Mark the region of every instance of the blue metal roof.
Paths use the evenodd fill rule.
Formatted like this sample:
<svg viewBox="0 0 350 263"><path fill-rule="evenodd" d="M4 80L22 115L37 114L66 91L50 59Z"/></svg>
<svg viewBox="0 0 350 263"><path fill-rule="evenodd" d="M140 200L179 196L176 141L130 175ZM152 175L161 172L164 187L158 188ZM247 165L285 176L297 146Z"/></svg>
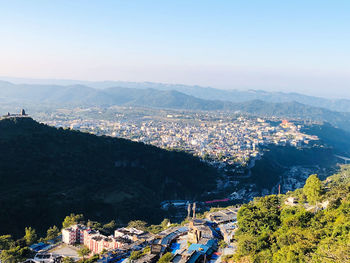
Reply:
<svg viewBox="0 0 350 263"><path fill-rule="evenodd" d="M189 248L188 249L189 252L196 251L200 253L209 255L214 252L213 247L214 247L216 243L215 240L209 240L206 245L202 244L191 244Z"/></svg>
<svg viewBox="0 0 350 263"><path fill-rule="evenodd" d="M188 249L189 252L196 251L197 251L201 252L206 253L206 252L209 248L208 246L201 244L191 244L189 248Z"/></svg>
<svg viewBox="0 0 350 263"><path fill-rule="evenodd" d="M50 244L46 244L42 242L39 242L41 243L34 244L29 247L31 249L34 251L38 252L38 251L49 248L50 247L52 246Z"/></svg>
<svg viewBox="0 0 350 263"><path fill-rule="evenodd" d="M170 246L171 252L171 253L175 254L176 251L180 249L180 243L174 243Z"/></svg>
<svg viewBox="0 0 350 263"><path fill-rule="evenodd" d="M188 263L194 263L199 259L202 254L197 252L195 252L187 262Z"/></svg>

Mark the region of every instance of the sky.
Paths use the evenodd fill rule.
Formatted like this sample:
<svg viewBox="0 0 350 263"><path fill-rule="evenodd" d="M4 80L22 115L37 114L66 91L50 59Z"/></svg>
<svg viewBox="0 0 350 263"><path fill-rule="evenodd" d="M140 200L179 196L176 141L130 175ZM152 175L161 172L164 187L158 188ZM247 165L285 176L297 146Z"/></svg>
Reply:
<svg viewBox="0 0 350 263"><path fill-rule="evenodd" d="M295 92L326 97L350 98L350 1L326 0L263 0L197 0L163 0L159 1L147 0L48 0L0 0L0 76L33 78L75 79L96 81L101 80L146 81L207 86L224 89L259 89L275 91Z"/></svg>

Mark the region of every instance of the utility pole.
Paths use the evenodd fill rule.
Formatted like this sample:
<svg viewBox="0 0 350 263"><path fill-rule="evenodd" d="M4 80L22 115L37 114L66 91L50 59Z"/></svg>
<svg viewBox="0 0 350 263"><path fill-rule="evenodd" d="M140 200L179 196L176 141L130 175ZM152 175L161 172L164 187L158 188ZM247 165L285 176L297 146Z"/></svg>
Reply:
<svg viewBox="0 0 350 263"><path fill-rule="evenodd" d="M192 208L193 212L193 219L197 218L196 217L196 204L194 201L193 206L193 210Z"/></svg>
<svg viewBox="0 0 350 263"><path fill-rule="evenodd" d="M188 214L187 216L188 220L190 218L191 210L191 203L189 203L187 209Z"/></svg>

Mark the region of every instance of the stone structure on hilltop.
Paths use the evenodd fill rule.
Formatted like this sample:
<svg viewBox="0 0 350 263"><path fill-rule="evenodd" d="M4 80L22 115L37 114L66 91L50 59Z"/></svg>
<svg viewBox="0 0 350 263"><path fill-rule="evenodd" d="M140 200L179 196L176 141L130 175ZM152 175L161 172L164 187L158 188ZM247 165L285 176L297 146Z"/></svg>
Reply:
<svg viewBox="0 0 350 263"><path fill-rule="evenodd" d="M12 114L9 112L5 115L2 116L2 118L15 118L13 117L19 118L24 117L28 117L28 113L27 115L24 109L21 109L20 113L18 114Z"/></svg>

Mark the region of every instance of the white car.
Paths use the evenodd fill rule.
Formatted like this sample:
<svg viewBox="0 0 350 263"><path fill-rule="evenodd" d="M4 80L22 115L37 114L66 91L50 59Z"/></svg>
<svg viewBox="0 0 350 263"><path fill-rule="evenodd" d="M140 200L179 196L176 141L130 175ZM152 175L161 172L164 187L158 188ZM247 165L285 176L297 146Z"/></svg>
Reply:
<svg viewBox="0 0 350 263"><path fill-rule="evenodd" d="M39 263L53 263L58 262L58 258L57 256L50 253L37 253L34 258L34 262Z"/></svg>

